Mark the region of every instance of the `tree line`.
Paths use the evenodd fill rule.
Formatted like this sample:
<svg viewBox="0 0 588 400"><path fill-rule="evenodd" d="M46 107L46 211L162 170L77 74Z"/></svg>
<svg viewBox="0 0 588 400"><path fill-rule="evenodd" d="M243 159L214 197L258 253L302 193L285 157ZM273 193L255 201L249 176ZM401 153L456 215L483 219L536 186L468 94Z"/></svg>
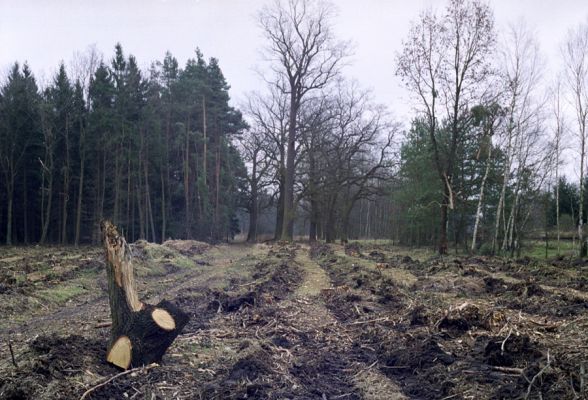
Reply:
<svg viewBox="0 0 588 400"><path fill-rule="evenodd" d="M125 56L121 45L117 43L113 58L106 64L93 48L77 56L69 73L63 62L47 87L40 89L28 65L14 64L0 90L0 187L0 222L4 228L0 232L0 240L5 243L97 243L99 221L107 217L120 226L130 240L143 239L161 241L171 237L223 240L238 232L237 213L246 180L246 168L231 138L247 128L240 112L229 105L229 88L216 59L205 60L200 51L181 68L169 52L161 62L154 62L148 71L141 71L133 55Z"/></svg>
<svg viewBox="0 0 588 400"><path fill-rule="evenodd" d="M252 125L242 147L255 167L249 181L254 200L249 202L251 220L249 238L255 238L258 210L275 204L275 237L288 240L293 236L293 219L307 231L298 231L313 240L321 238L332 242L335 238L384 237L406 244L435 245L442 255L453 246L456 251L515 254L527 236L545 235L555 228L559 244L561 231L571 232L580 254L585 254L585 192L586 124L588 120L588 23L570 30L561 50L563 67L551 85L545 85L546 72L538 41L522 21L498 35L491 6L478 0L449 0L442 11L424 10L412 24L396 57L396 74L411 92L416 111L404 132L357 84L344 78L343 67L349 54L349 45L333 36L330 4L318 1L290 0L273 2L258 14L259 25L266 38L266 58L271 74L265 76L266 89L255 94L244 110ZM564 151L579 156L579 181L570 183L561 172ZM577 193L562 201L560 190ZM563 229L560 216L572 219Z"/></svg>
<svg viewBox="0 0 588 400"><path fill-rule="evenodd" d="M274 0L258 12L257 22L264 39L265 68L260 89L248 94L239 111L229 105L229 87L215 58L205 61L200 51L181 68L171 54L142 72L133 56L125 57L119 44L108 65L91 53L78 59L69 75L63 64L49 86L40 91L27 65L15 65L0 90L0 156L2 199L0 240L9 243L76 243L96 241L98 220L111 217L131 240L142 238L158 242L169 237L221 240L235 235L246 214L247 240L258 241L262 236L291 241L296 235L328 242L370 237L391 239L401 244L435 246L442 255L450 250L515 255L526 238L557 236L557 240L571 236L580 255L586 253L586 143L588 116L588 23L570 30L562 45L562 71L551 79L546 72L538 41L524 23L513 24L506 32L497 32L491 7L480 0L449 0L441 11L425 10L413 21L396 57L395 72L412 94L415 112L400 122L359 83L344 76L352 47L333 33L333 4L317 0ZM575 182L560 171L571 153L578 159L579 179Z"/></svg>
<svg viewBox="0 0 588 400"><path fill-rule="evenodd" d="M537 40L523 22L511 26L498 42L492 11L489 5L481 1L451 0L443 12L426 11L414 22L397 60L397 73L415 94L419 111L402 149L401 186L395 195L411 202L399 223L412 222L420 241L437 240L439 253L447 253L449 235L457 248L475 252L481 250L490 254L519 252L525 235L536 235L540 230L547 240L549 226L556 227L558 244L561 235L560 214L565 209L571 212L575 233L579 254L586 256L585 225L585 149L588 97L588 23L570 30L561 49L563 68L550 86L545 88L546 72ZM561 203L560 192L568 183L560 173L565 142L569 144L567 150L578 155L579 179L575 185L579 197L570 204ZM412 184L415 178L428 182L437 179L438 184L424 190ZM555 221L549 218L549 210L555 208ZM438 204L439 216L430 213Z"/></svg>

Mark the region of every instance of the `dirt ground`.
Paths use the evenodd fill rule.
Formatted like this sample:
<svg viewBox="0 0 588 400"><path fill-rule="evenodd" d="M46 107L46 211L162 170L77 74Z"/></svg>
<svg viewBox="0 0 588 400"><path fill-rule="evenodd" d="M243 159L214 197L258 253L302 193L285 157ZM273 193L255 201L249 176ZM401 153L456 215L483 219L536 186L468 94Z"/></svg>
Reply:
<svg viewBox="0 0 588 400"><path fill-rule="evenodd" d="M164 298L174 302L191 316L188 324L165 355L163 364L125 374L105 362L109 315L102 249L42 247L0 248L0 399L79 399L91 388L85 399L533 399L588 399L588 263L565 259L538 262L530 259L510 260L481 257L435 257L382 243L355 243L348 245L269 244L212 246L192 241L172 241L159 245L139 241L132 246L141 299L153 304Z"/></svg>

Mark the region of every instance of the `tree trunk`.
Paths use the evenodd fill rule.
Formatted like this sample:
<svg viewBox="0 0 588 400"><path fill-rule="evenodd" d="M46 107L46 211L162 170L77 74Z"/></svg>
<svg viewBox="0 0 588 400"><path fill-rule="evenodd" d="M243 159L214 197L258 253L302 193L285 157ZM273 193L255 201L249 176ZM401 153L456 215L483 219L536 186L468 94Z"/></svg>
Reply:
<svg viewBox="0 0 588 400"><path fill-rule="evenodd" d="M120 146L116 144L115 157L114 192L113 218L115 223L119 223L119 197L120 175L119 156L120 150Z"/></svg>
<svg viewBox="0 0 588 400"><path fill-rule="evenodd" d="M475 252L476 248L477 236L482 210L484 198L484 194L486 182L489 174L490 166L491 162L492 146L490 142L489 146L488 155L485 172L481 182L479 198L477 208L475 222L472 236L471 251Z"/></svg>
<svg viewBox="0 0 588 400"><path fill-rule="evenodd" d="M249 228L247 238L247 242L255 242L257 239L257 225L258 209L257 168L257 153L255 153L252 161L251 188L251 203L249 219Z"/></svg>
<svg viewBox="0 0 588 400"><path fill-rule="evenodd" d="M66 156L64 172L63 189L62 215L61 238L61 244L64 245L67 243L67 229L68 209L69 197L70 175L70 159L69 136L69 123L70 122L66 121L65 134L65 150Z"/></svg>
<svg viewBox="0 0 588 400"><path fill-rule="evenodd" d="M154 306L140 302L137 294L131 260L131 250L124 237L120 236L115 226L108 221L103 221L101 225L103 245L106 251L108 288L112 322L111 335L107 353L107 361L123 369L139 366L161 361L164 353L181 331L190 317L171 303L164 300Z"/></svg>
<svg viewBox="0 0 588 400"><path fill-rule="evenodd" d="M137 207L137 211L139 216L139 238L146 240L145 229L144 209L142 204L141 187L141 177L139 173L138 181L135 186L136 196Z"/></svg>
<svg viewBox="0 0 588 400"><path fill-rule="evenodd" d="M441 206L440 230L440 234L438 252L442 255L447 254L448 250L447 228L448 224L448 219L449 197L451 194L446 184L444 184L444 197Z"/></svg>
<svg viewBox="0 0 588 400"><path fill-rule="evenodd" d="M127 154L127 176L126 205L125 228L128 232L130 221L130 210L131 206L130 206L132 194L132 187L131 164L131 158L132 160L130 145L129 141L129 148ZM139 172L140 175L140 169Z"/></svg>
<svg viewBox="0 0 588 400"><path fill-rule="evenodd" d="M221 163L221 155L222 135L219 135L218 140L218 144L216 157L215 174L215 213L214 217L215 225L214 223L215 229L215 238L220 238L222 229L220 225L220 185Z"/></svg>
<svg viewBox="0 0 588 400"><path fill-rule="evenodd" d="M560 256L561 249L560 246L561 235L560 224L560 207L559 184L559 135L557 139L556 150L556 172L555 170L556 178L556 191L555 195L556 205L556 219L557 241L557 256Z"/></svg>
<svg viewBox="0 0 588 400"><path fill-rule="evenodd" d="M85 153L82 151L80 163L80 173L77 204L76 219L75 237L74 242L76 248L79 244L80 237L81 219L83 199L84 171L85 165Z"/></svg>
<svg viewBox="0 0 588 400"><path fill-rule="evenodd" d="M29 243L29 234L28 227L29 223L28 218L29 211L28 200L28 194L27 173L26 169L23 173L23 218L24 238L24 242L27 246Z"/></svg>
<svg viewBox="0 0 588 400"><path fill-rule="evenodd" d="M335 241L336 231L336 223L335 219L336 215L335 211L335 207L337 203L337 196L331 199L328 209L327 219L325 226L325 238L327 243L332 243Z"/></svg>
<svg viewBox="0 0 588 400"><path fill-rule="evenodd" d="M258 209L258 203L256 198L253 198L252 201L250 213L249 218L249 226L247 238L247 242L256 242L257 238L257 231Z"/></svg>
<svg viewBox="0 0 588 400"><path fill-rule="evenodd" d="M520 189L522 177L521 178L522 173L517 173L517 183L514 190L515 196L509 217L508 222L505 226L505 235L502 246L501 250L506 251L511 249L514 243L514 232L516 225L518 215L518 211L520 195L521 190Z"/></svg>
<svg viewBox="0 0 588 400"><path fill-rule="evenodd" d="M281 239L290 241L293 237L294 213L294 201L295 153L296 131L296 118L298 111L298 103L293 92L290 106L286 161L286 169L284 199L283 224L282 228Z"/></svg>
<svg viewBox="0 0 588 400"><path fill-rule="evenodd" d="M582 132L581 142L580 161L580 172L579 195L578 229L579 251L579 256L584 258L587 254L587 244L584 238L583 218L584 212L584 204L585 190L584 174L586 151L586 142L585 127L583 127Z"/></svg>
<svg viewBox="0 0 588 400"><path fill-rule="evenodd" d="M352 205L347 207L346 206L343 217L342 221L341 238L341 243L348 243L349 237L349 233L350 217L352 209Z"/></svg>
<svg viewBox="0 0 588 400"><path fill-rule="evenodd" d="M334 213L335 212L331 210L329 213L326 223L325 230L325 241L328 243L333 243L335 240L336 232Z"/></svg>
<svg viewBox="0 0 588 400"><path fill-rule="evenodd" d="M166 239L165 240L166 234L166 193L164 176L163 172L163 168L162 167L160 172L161 188L161 213L162 217L161 228L161 243L163 243Z"/></svg>
<svg viewBox="0 0 588 400"><path fill-rule="evenodd" d="M145 202L146 210L146 221L148 222L151 232L152 238L151 236L152 242L156 242L155 227L153 216L149 183L148 161L149 159L148 148L149 147L145 146L145 150L142 152L144 160L143 163L144 174L145 186L145 194L146 198ZM141 128L141 137L143 138L144 134Z"/></svg>
<svg viewBox="0 0 588 400"><path fill-rule="evenodd" d="M513 129L514 131L512 112L511 113L508 131L508 140L506 154L506 159L504 165L502 176L503 180L499 200L496 213L495 227L492 245L492 255L495 255L498 242L501 213L504 219L505 208L506 189L508 182L512 159L512 151ZM511 102L511 109L512 111L516 103L516 97L514 97Z"/></svg>
<svg viewBox="0 0 588 400"><path fill-rule="evenodd" d="M204 181L206 185L207 177L207 127L206 104L206 100L205 96L202 96L202 102L203 124L203 159L202 161L203 165L203 169L202 176L204 176Z"/></svg>
<svg viewBox="0 0 588 400"><path fill-rule="evenodd" d="M170 148L171 114L171 107L168 108L165 137L165 158L164 162L165 166L165 180L162 172L161 182L162 180L162 215L161 240L164 241L167 235L167 218L171 196L170 191L170 178L171 172Z"/></svg>
<svg viewBox="0 0 588 400"><path fill-rule="evenodd" d="M151 199L149 187L147 183L146 184L146 204L150 229L151 229L152 240L153 242L157 242L157 240L155 230L155 226L152 207L151 203ZM145 177L146 181L147 182L147 176L146 178Z"/></svg>
<svg viewBox="0 0 588 400"><path fill-rule="evenodd" d="M309 237L309 241L314 243L317 239L317 234L318 228L317 230L319 216L318 207L318 203L315 198L316 195L311 193L311 198L310 203L311 207L310 216Z"/></svg>
<svg viewBox="0 0 588 400"><path fill-rule="evenodd" d="M279 240L282 232L284 212L284 188L283 179L280 178L278 199L277 203L276 216L275 235L274 239Z"/></svg>
<svg viewBox="0 0 588 400"><path fill-rule="evenodd" d="M45 211L44 218L42 225L42 234L40 240L40 244L44 244L47 238L49 225L51 216L52 201L53 193L53 170L52 172L53 164L53 158L52 151L50 150L49 157L50 164L47 168L49 169L49 173L47 193L47 203ZM44 186L41 190L45 190Z"/></svg>
<svg viewBox="0 0 588 400"><path fill-rule="evenodd" d="M100 197L99 218L98 222L102 220L104 216L104 212L106 193L106 152L102 150L102 169L101 176ZM96 228L95 232L99 233L99 229Z"/></svg>
<svg viewBox="0 0 588 400"><path fill-rule="evenodd" d="M190 143L189 136L189 118L186 124L184 149L183 160L183 173L184 195L185 219L185 238L190 240L191 236L191 220L190 199L189 182L190 184L189 173L189 147Z"/></svg>
<svg viewBox="0 0 588 400"><path fill-rule="evenodd" d="M15 175L11 174L8 190L7 218L6 231L6 244L11 246L12 242L12 226L13 208L14 186L14 176Z"/></svg>
<svg viewBox="0 0 588 400"><path fill-rule="evenodd" d="M309 159L309 173L310 195L310 212L309 241L314 243L317 239L317 227L319 215L318 206L317 191L318 189L316 181L316 177L317 173L316 168L316 160L314 150L315 143L314 143L314 133L311 137L311 140L308 157Z"/></svg>

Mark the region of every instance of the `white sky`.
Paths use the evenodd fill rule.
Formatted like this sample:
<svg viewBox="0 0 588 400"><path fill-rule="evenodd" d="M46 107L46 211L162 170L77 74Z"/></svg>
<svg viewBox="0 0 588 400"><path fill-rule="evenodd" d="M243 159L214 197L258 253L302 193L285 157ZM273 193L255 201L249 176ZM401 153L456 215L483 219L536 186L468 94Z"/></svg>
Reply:
<svg viewBox="0 0 588 400"><path fill-rule="evenodd" d="M232 88L232 97L238 102L248 91L258 89L261 81L253 69L264 66L259 57L259 48L264 45L254 17L266 0L0 0L0 71L5 72L14 61L27 61L35 73L45 79L53 74L60 60L69 61L74 51L83 50L90 44L95 44L108 61L112 56L115 42L121 41L126 54L134 54L144 68L153 60L162 59L167 49L183 64L196 47L200 47L206 58L213 56L219 59L221 67ZM394 73L394 57L407 33L410 21L425 7L442 8L446 2L437 0L335 0L338 11L335 28L340 38L351 40L354 44L355 52L348 73L365 86L373 88L378 100L394 109L406 103L406 98ZM557 70L559 59L558 47L569 28L588 18L588 0L494 0L489 2L494 9L498 29L503 32L506 26L522 17L535 30L550 66Z"/></svg>
<svg viewBox="0 0 588 400"><path fill-rule="evenodd" d="M183 65L188 57L194 57L194 48L199 47L206 58L216 56L231 88L230 94L236 106L245 99L247 93L260 88L261 81L255 70L263 67L259 49L264 45L256 20L256 13L267 0L0 0L0 77L4 76L13 61L27 61L38 79L43 83L52 77L61 59L67 64L75 51L83 51L89 44L95 44L108 62L113 55L115 42L120 41L126 54L134 54L144 69L154 60L161 60L168 49ZM395 75L394 57L408 31L410 22L426 7L442 9L446 3L442 0L333 0L339 11L335 21L335 30L341 39L353 41L355 51L345 75L355 79L363 86L373 89L377 101L387 105L397 117L405 117L410 111L410 98ZM560 58L559 47L570 27L574 27L588 18L588 0L489 0L494 10L498 32L505 32L508 25L524 19L529 27L535 31L551 72L559 70ZM551 80L552 73L546 73L546 80Z"/></svg>

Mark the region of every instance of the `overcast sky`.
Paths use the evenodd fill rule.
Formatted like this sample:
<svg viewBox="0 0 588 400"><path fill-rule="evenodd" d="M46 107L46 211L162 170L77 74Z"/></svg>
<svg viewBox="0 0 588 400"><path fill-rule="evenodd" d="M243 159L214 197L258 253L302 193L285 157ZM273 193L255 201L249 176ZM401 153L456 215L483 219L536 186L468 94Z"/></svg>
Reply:
<svg viewBox="0 0 588 400"><path fill-rule="evenodd" d="M3 76L14 61L27 61L40 81L47 81L54 73L61 59L67 64L76 50L82 50L94 43L108 61L112 57L115 42L121 41L126 54L134 54L144 69L154 60L161 60L167 49L182 63L194 55L194 48L199 47L206 58L216 57L232 89L230 93L236 106L245 98L247 92L260 88L260 80L255 70L263 67L259 50L264 44L256 22L256 13L267 0L0 0L0 72ZM409 111L409 97L394 74L394 58L408 30L410 21L415 19L424 7L443 8L445 1L433 0L335 0L338 14L335 20L335 29L339 38L352 41L355 51L346 74L358 80L361 85L373 89L378 102L386 104L400 118ZM588 19L588 0L492 0L498 31L505 32L507 25L523 19L536 33L549 67L553 70L559 69L560 56L558 49L568 29Z"/></svg>

